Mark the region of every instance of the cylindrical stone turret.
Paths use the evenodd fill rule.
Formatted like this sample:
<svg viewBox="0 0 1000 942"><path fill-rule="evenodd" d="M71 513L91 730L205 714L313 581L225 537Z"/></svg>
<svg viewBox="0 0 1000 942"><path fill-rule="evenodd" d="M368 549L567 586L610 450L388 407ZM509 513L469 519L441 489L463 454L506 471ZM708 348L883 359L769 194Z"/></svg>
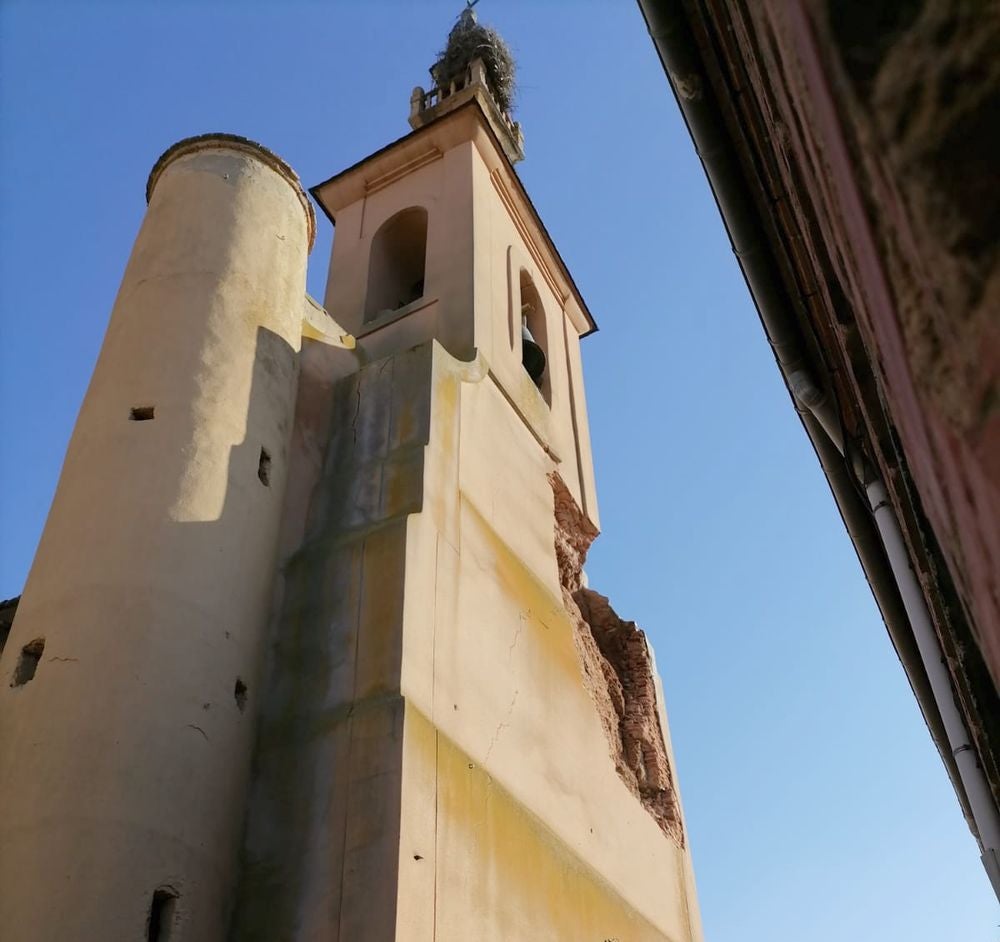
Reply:
<svg viewBox="0 0 1000 942"><path fill-rule="evenodd" d="M147 211L119 291L105 340L67 452L60 481L0 669L0 935L14 942L63 940L219 942L226 934L250 769L257 684L270 601L296 387L306 263L314 231L313 213L294 172L276 156L244 138L214 135L179 142L161 157L149 178Z"/></svg>

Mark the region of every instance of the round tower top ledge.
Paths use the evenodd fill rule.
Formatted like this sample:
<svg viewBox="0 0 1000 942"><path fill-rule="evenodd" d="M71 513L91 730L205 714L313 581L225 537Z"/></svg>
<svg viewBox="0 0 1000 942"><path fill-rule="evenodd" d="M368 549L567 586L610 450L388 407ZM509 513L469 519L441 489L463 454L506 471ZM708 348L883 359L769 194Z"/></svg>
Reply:
<svg viewBox="0 0 1000 942"><path fill-rule="evenodd" d="M175 143L160 156L150 172L146 187L146 199L148 205L158 179L169 164L180 157L206 150L227 150L247 154L276 172L293 188L306 215L308 234L308 245L310 252L315 241L316 227L315 212L302 186L298 176L288 163L276 154L259 143L241 136L224 133L208 133L183 139Z"/></svg>

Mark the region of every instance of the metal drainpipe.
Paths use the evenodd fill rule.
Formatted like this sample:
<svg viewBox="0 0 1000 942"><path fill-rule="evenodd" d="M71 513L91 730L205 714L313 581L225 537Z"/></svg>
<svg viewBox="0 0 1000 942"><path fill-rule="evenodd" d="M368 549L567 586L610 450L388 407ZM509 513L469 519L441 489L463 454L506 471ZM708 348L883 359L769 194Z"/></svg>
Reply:
<svg viewBox="0 0 1000 942"><path fill-rule="evenodd" d="M790 392L816 419L822 430L805 428L818 449L815 437L824 434L842 455L845 449L839 418L832 402L810 377L808 362L781 278L765 246L769 243L729 137L681 0L637 0L690 136L699 156L769 342ZM894 579L901 596L959 774L982 851L982 860L995 892L1000 899L1000 817L955 701L943 656L921 589L911 568L898 523L881 481L867 468L855 468L863 480L870 480L867 492Z"/></svg>
<svg viewBox="0 0 1000 942"><path fill-rule="evenodd" d="M1000 818L988 783L982 771L966 725L955 701L949 672L918 580L912 568L899 524L882 480L876 476L866 487L866 492L902 598L949 741L978 831L982 851L981 860L996 894L1000 899Z"/></svg>
<svg viewBox="0 0 1000 942"><path fill-rule="evenodd" d="M940 645L921 586L913 570L899 523L883 481L871 466L865 463L860 472L872 512L935 700L978 834L983 865L996 895L1000 898L1000 817L988 783L979 764L969 731L956 703L944 654ZM839 424L833 425L827 408L828 398L803 369L785 377L797 401L812 413L839 452L844 455L844 446Z"/></svg>

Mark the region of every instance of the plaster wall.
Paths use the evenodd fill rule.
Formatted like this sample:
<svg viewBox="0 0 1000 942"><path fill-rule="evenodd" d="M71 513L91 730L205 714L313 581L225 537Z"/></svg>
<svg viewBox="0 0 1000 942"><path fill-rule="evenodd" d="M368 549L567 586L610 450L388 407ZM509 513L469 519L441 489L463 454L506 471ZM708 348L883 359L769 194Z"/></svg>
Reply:
<svg viewBox="0 0 1000 942"><path fill-rule="evenodd" d="M336 321L358 336L366 360L375 360L434 338L459 360L469 360L482 352L504 392L545 449L555 458L568 488L596 525L599 521L576 324L583 319L576 298L561 286L553 273L554 261L529 208L519 204L509 169L475 118L469 118L462 134L440 135L440 149L428 143L423 150L404 153L409 162L389 166L390 156L316 189L335 211L337 220L325 306ZM424 297L365 323L364 314L372 241L379 228L401 211L416 206L427 209L428 224ZM546 326L548 403L521 366L521 271L529 275L541 300ZM364 175L363 184L350 175Z"/></svg>
<svg viewBox="0 0 1000 942"><path fill-rule="evenodd" d="M476 260L475 299L476 346L485 357L496 380L525 422L557 461L560 475L595 524L599 526L582 373L579 362L579 335L566 311L576 301L560 291L549 274L544 255L517 207L502 174L490 167L478 148L473 163ZM551 403L547 403L522 366L520 272L527 272L539 295L546 324L546 354Z"/></svg>
<svg viewBox="0 0 1000 942"><path fill-rule="evenodd" d="M429 161L401 177L384 182L378 177L366 185L362 196L337 211L337 230L332 251L325 306L334 319L361 340L371 360L435 337L456 357L469 360L474 352L473 324L468 315L471 306L474 250L471 197L472 145L466 141L443 152L435 151L423 159ZM427 209L428 222L424 295L420 300L386 316L365 322L364 314L372 240L380 228L397 213L412 206Z"/></svg>
<svg viewBox="0 0 1000 942"><path fill-rule="evenodd" d="M583 685L582 667L562 599L555 557L553 495L546 476L554 466L486 369L485 378L460 384L455 419L459 428L457 456L450 454L450 441L432 435L425 478L428 495L437 491L439 503L458 505L457 519L436 539L435 616L430 643L419 641L419 601L407 613L407 648L434 651L432 690L427 693L423 665L410 675L403 661L402 688L408 707L431 719L438 739L436 860L439 938L459 938L462 925L483 925L483 938L532 938L544 925L552 938L602 937L687 939L696 937L684 870L687 852L664 834L618 778L594 704ZM447 401L447 363L436 363L435 392ZM431 518L411 521L411 532ZM413 554L425 559L432 554L423 548Z"/></svg>
<svg viewBox="0 0 1000 942"><path fill-rule="evenodd" d="M588 696L561 593L555 555L553 495L547 479L554 461L509 401L482 355L464 364L433 342L365 366L330 387L330 429L322 471L311 492L303 544L286 566L287 589L277 622L245 852L246 863L234 939L408 940L480 939L593 938L699 940L688 851L663 832L618 777L593 703Z"/></svg>
<svg viewBox="0 0 1000 942"><path fill-rule="evenodd" d="M3 659L0 692L0 923L5 939L145 939L154 890L171 894L162 926L187 940L219 940L228 917L249 775L259 666L279 529L296 384L300 320L310 234L301 190L252 144L218 140L179 148L159 174L111 316L108 332L70 444L55 497ZM11 680L20 651L34 639L45 639L35 678L18 687ZM258 476L262 448L270 458L267 485ZM154 410L145 422L129 418L136 406Z"/></svg>
<svg viewBox="0 0 1000 942"><path fill-rule="evenodd" d="M308 492L288 495L288 502L307 505L300 543L284 562L282 595L273 626L266 695L263 699L243 854L244 864L231 938L242 940L303 939L393 939L396 925L404 704L399 689L408 521L423 508L423 461L430 428L429 344L360 368L328 386L312 380L300 389L299 414L314 417L315 450L302 454L310 463L321 450L319 474L298 478Z"/></svg>

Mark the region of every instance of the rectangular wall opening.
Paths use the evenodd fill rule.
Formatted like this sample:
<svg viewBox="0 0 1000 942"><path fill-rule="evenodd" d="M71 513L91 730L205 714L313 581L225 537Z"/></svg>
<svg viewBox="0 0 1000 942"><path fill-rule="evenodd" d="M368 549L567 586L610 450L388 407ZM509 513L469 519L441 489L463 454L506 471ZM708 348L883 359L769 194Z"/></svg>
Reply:
<svg viewBox="0 0 1000 942"><path fill-rule="evenodd" d="M241 713L245 711L248 693L248 688L239 676L236 680L234 688L234 698L238 708Z"/></svg>
<svg viewBox="0 0 1000 942"><path fill-rule="evenodd" d="M135 421L146 421L154 419L155 406L140 406L134 407L130 410L130 420Z"/></svg>
<svg viewBox="0 0 1000 942"><path fill-rule="evenodd" d="M147 942L172 942L177 902L178 897L176 892L168 887L156 889L153 895L147 927Z"/></svg>

